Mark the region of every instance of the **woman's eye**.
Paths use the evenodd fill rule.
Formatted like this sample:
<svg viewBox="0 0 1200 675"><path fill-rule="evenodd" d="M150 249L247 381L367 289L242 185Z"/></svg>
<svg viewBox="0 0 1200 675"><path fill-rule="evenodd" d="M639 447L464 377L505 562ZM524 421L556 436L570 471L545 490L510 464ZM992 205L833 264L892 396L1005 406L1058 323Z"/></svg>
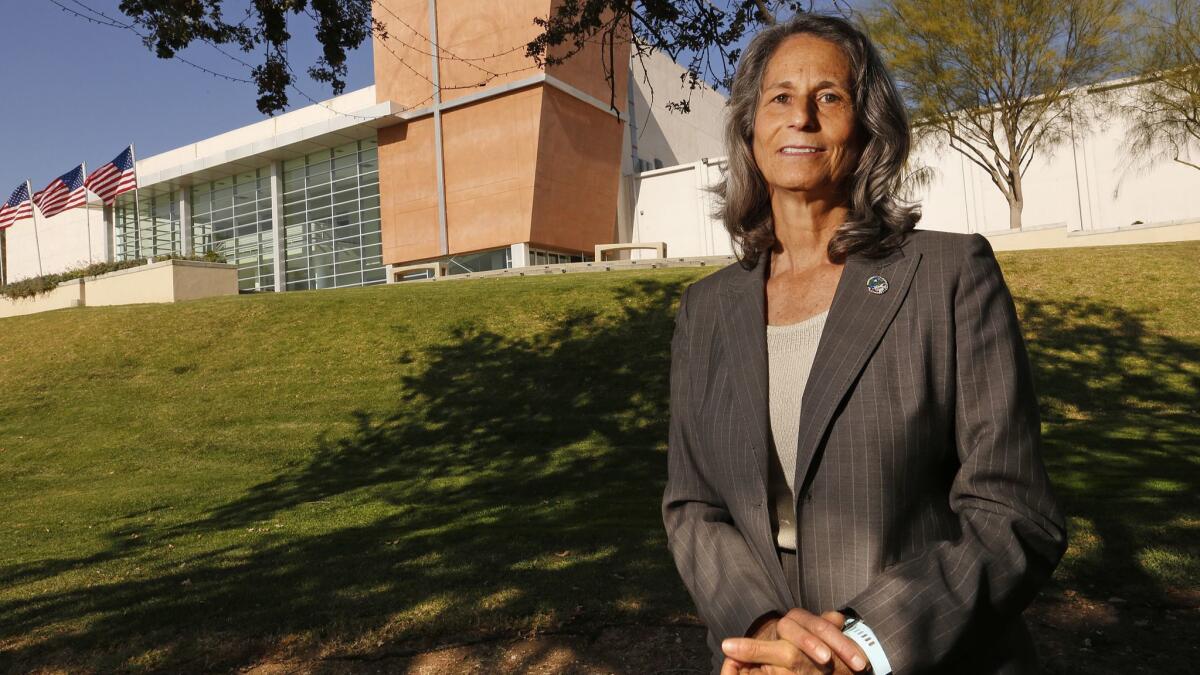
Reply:
<svg viewBox="0 0 1200 675"><path fill-rule="evenodd" d="M773 102L786 103L789 98L788 94L782 93L775 96L772 100Z"/></svg>
<svg viewBox="0 0 1200 675"><path fill-rule="evenodd" d="M818 98L819 101L825 103L835 103L841 100L840 96L834 93L828 92L819 95Z"/></svg>

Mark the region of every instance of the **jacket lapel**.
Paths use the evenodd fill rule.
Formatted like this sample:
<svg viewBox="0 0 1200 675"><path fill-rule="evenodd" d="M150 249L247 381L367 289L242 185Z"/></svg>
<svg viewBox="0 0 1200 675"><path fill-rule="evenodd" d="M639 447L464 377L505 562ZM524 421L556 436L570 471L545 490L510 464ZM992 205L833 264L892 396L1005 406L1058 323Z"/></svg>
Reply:
<svg viewBox="0 0 1200 675"><path fill-rule="evenodd" d="M719 298L721 314L729 319L720 322L729 360L733 365L733 382L737 402L748 426L749 438L753 447L755 465L762 489L767 487L767 470L769 433L768 374L766 343L765 275L769 264L769 254L760 255L755 268L744 270L722 286Z"/></svg>
<svg viewBox="0 0 1200 675"><path fill-rule="evenodd" d="M756 265L750 270L741 269L739 273L723 284L718 295L721 314L728 319L719 322L728 360L733 364L732 381L735 399L746 424L758 486L753 487L762 498L754 512L753 522L742 524L743 531L751 547L760 558L782 600L790 597L789 585L782 568L778 563L767 510L769 442L768 368L766 345L766 327L765 276L769 267L769 254L760 255ZM797 601L793 599L786 600L789 605Z"/></svg>
<svg viewBox="0 0 1200 675"><path fill-rule="evenodd" d="M907 256L899 248L886 258L876 260L854 255L847 260L830 308L802 399L795 480L797 498L806 490L817 451L837 410L894 318L907 294L921 256L917 254ZM887 290L879 294L868 291L868 280L875 276L886 278Z"/></svg>

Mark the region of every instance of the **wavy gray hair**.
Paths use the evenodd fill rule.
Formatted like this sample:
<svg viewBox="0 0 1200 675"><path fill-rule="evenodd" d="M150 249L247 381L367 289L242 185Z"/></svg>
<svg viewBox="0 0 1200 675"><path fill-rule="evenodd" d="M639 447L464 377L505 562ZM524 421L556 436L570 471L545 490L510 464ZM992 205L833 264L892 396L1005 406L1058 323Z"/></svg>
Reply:
<svg viewBox="0 0 1200 675"><path fill-rule="evenodd" d="M789 36L806 33L839 45L850 62L855 115L863 145L849 187L850 214L829 243L828 258L838 264L854 253L880 258L899 246L920 217L920 208L902 201L897 192L912 140L906 110L890 76L868 37L850 23L838 17L805 13L765 29L753 38L738 64L727 105L729 109L724 131L727 154L726 176L713 190L721 201L715 216L721 219L740 251L739 259L744 267L752 267L776 241L768 187L755 161L752 150L754 123L766 66L779 45Z"/></svg>

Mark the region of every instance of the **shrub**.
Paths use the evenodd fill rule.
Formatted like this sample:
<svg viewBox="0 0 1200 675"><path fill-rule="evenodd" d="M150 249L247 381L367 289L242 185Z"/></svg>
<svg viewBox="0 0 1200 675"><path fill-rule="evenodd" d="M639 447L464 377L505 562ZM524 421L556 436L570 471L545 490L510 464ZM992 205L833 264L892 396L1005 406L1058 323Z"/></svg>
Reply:
<svg viewBox="0 0 1200 675"><path fill-rule="evenodd" d="M75 279L96 276L112 272L141 266L151 262L159 262L167 260L189 260L209 262L225 262L224 256L209 249L204 254L187 256L176 254L161 255L150 258L109 262L99 262L53 274L48 274L25 279L0 287L0 295L13 299L33 297L51 291L61 283Z"/></svg>

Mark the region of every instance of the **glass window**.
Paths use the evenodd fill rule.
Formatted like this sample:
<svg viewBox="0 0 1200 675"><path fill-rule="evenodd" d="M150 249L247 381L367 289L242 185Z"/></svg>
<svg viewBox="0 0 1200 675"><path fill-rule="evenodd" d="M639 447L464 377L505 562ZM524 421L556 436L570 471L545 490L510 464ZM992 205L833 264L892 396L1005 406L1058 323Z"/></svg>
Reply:
<svg viewBox="0 0 1200 675"><path fill-rule="evenodd" d="M196 252L202 254L210 250L220 254L229 262L238 266L239 289L243 291L273 290L273 238L271 230L270 169L265 168L194 187L194 191L211 195L212 210L203 221L193 216L193 228ZM203 233L197 227L197 223L203 223Z"/></svg>
<svg viewBox="0 0 1200 675"><path fill-rule="evenodd" d="M283 198L287 242L285 266L288 289L311 289L385 282L386 278L381 258L376 140L368 139L317 152L285 163L285 191ZM370 185L364 196L361 186Z"/></svg>

